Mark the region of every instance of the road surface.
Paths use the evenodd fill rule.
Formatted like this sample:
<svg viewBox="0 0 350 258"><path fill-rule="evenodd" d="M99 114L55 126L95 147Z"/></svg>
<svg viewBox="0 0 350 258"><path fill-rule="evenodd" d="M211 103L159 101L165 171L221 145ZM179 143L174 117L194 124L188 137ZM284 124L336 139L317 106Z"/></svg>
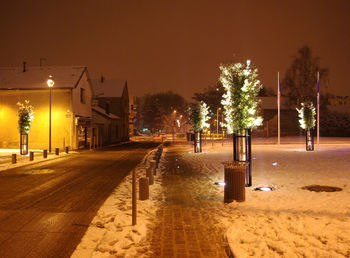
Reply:
<svg viewBox="0 0 350 258"><path fill-rule="evenodd" d="M0 258L33 257L37 258L44 257L70 257L100 206L122 180L142 159L147 152L156 146L156 143L132 143L118 147L110 147L104 150L79 153L55 160L0 172Z"/></svg>

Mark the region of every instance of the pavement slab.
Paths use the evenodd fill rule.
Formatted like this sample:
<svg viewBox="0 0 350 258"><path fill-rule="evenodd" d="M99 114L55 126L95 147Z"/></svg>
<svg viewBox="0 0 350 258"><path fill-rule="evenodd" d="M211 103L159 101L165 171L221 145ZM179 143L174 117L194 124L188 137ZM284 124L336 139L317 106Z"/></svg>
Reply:
<svg viewBox="0 0 350 258"><path fill-rule="evenodd" d="M216 223L215 215L207 208L214 206L222 206L222 200L215 199L212 194L215 190L215 186L208 183L208 177L193 169L191 165L181 160L181 152L189 149L178 147L170 147L167 151L164 160L164 172L162 176L162 182L164 201L157 212L154 225L149 232L147 238L150 242L149 249L152 257L179 257L183 258L188 257L228 257L225 251L226 245L224 238L225 229L219 227ZM194 182L202 181L207 188L206 191L202 191L198 192L194 187Z"/></svg>

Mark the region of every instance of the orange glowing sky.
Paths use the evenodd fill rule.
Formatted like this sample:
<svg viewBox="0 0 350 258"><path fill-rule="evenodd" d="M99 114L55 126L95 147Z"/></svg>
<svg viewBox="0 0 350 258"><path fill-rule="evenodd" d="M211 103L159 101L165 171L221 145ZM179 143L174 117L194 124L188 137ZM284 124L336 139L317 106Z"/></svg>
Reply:
<svg viewBox="0 0 350 258"><path fill-rule="evenodd" d="M219 74L218 65L223 62L251 60L258 67L261 80L266 87L276 88L277 71L281 72L282 79L298 48L306 44L310 46L314 54L321 58L321 65L329 68L330 72L328 91L340 95L350 95L349 85L347 78L350 56L350 0L287 0L245 1L223 0L92 0L29 1L24 0L3 2L0 11L0 66L19 66L26 60L28 67L39 64L40 58L46 58L45 65L53 66L72 65L87 65L92 78L103 75L107 78L127 79L130 90L133 95L169 90L179 93L190 99L193 93L201 91L208 86L216 84Z"/></svg>

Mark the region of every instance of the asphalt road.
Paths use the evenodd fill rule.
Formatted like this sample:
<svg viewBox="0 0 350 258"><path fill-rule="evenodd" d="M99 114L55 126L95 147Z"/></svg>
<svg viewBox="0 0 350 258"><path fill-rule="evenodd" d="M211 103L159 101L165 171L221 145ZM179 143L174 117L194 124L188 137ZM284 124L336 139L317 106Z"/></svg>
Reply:
<svg viewBox="0 0 350 258"><path fill-rule="evenodd" d="M68 257L72 254L98 209L113 190L122 180L142 159L149 150L155 147L157 143L137 143L132 143L118 147L110 147L103 150L74 154L67 157L10 170L0 172L0 258L33 257L37 258L44 257Z"/></svg>

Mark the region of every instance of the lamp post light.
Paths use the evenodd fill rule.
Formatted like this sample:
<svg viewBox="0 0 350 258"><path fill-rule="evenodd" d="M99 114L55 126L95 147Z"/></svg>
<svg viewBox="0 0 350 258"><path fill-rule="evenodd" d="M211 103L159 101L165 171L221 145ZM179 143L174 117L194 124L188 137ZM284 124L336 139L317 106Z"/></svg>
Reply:
<svg viewBox="0 0 350 258"><path fill-rule="evenodd" d="M54 81L52 76L50 74L48 81L47 79L47 84L49 88L49 152L51 152L51 89L54 85Z"/></svg>

